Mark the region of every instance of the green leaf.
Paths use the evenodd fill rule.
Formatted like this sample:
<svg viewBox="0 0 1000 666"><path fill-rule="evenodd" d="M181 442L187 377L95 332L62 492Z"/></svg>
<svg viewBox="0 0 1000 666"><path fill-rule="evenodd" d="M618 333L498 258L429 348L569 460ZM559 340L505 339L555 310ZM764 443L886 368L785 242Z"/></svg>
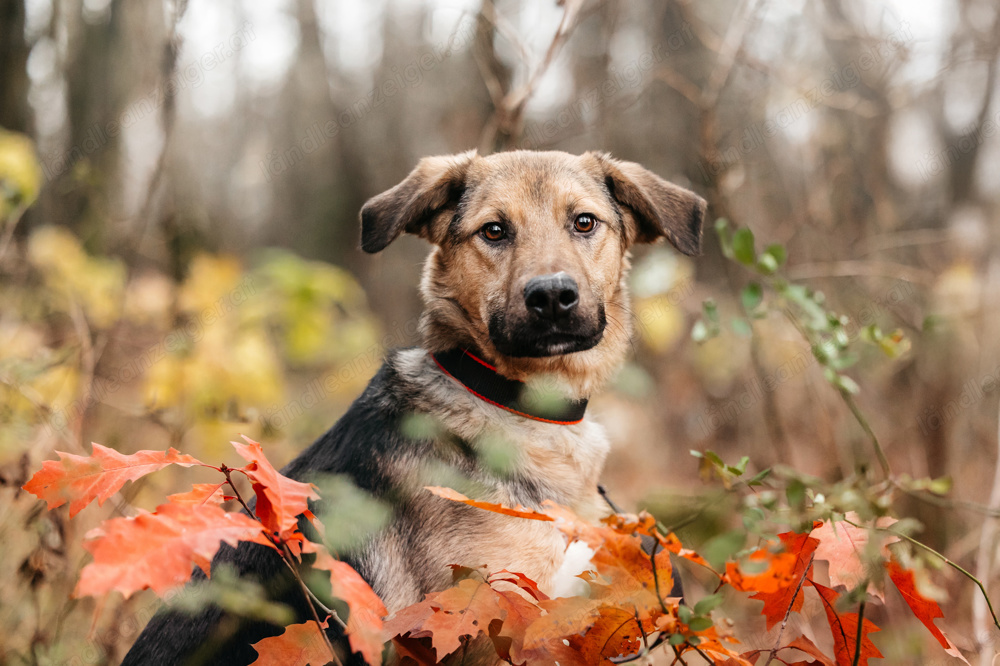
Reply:
<svg viewBox="0 0 1000 666"><path fill-rule="evenodd" d="M683 644L686 640L683 634L676 633L669 636L668 643L673 646L677 646Z"/></svg>
<svg viewBox="0 0 1000 666"><path fill-rule="evenodd" d="M733 252L729 222L724 218L720 218L715 221L714 227L720 242L720 246L724 256L729 259L733 259Z"/></svg>
<svg viewBox="0 0 1000 666"><path fill-rule="evenodd" d="M763 254L772 258L779 267L785 263L787 259L786 249L781 244L769 244Z"/></svg>
<svg viewBox="0 0 1000 666"><path fill-rule="evenodd" d="M743 547L745 540L745 535L743 531L739 530L734 530L714 537L705 543L702 549L703 555L708 562L716 569L718 570L724 567L726 561Z"/></svg>
<svg viewBox="0 0 1000 666"><path fill-rule="evenodd" d="M845 392L853 395L860 392L860 388L856 382L848 376L837 373L835 373L834 377L830 382L839 389Z"/></svg>
<svg viewBox="0 0 1000 666"><path fill-rule="evenodd" d="M687 624L692 620L693 616L692 610L687 606L681 603L678 607L678 618L682 623Z"/></svg>
<svg viewBox="0 0 1000 666"><path fill-rule="evenodd" d="M751 282L741 291L741 301L744 308L748 313L752 312L759 307L763 299L763 291L761 285L756 282Z"/></svg>
<svg viewBox="0 0 1000 666"><path fill-rule="evenodd" d="M732 242L733 248L733 254L736 259L745 265L750 266L754 264L756 257L753 232L747 228L740 228L733 236Z"/></svg>
<svg viewBox="0 0 1000 666"><path fill-rule="evenodd" d="M724 599L723 594L713 594L703 598L696 603L694 607L694 611L696 615L703 616L709 613L723 603Z"/></svg>
<svg viewBox="0 0 1000 666"><path fill-rule="evenodd" d="M725 464L721 457L713 451L709 450L704 452L704 457L714 465L719 468L726 468Z"/></svg>
<svg viewBox="0 0 1000 666"><path fill-rule="evenodd" d="M731 328L738 336L746 338L752 336L752 328L750 324L747 320L740 318L733 318L731 322Z"/></svg>
<svg viewBox="0 0 1000 666"><path fill-rule="evenodd" d="M747 482L747 485L754 486L761 485L765 478L771 474L771 469L767 468L760 472Z"/></svg>
<svg viewBox="0 0 1000 666"><path fill-rule="evenodd" d="M711 323L718 324L719 320L718 310L716 302L711 297L703 302L703 312L706 319Z"/></svg>
<svg viewBox="0 0 1000 666"><path fill-rule="evenodd" d="M697 617L686 623L691 630L696 632L700 631L704 631L710 628L714 624L710 618L702 617Z"/></svg>
<svg viewBox="0 0 1000 666"><path fill-rule="evenodd" d="M805 504L806 492L806 488L802 481L793 478L786 487L786 497L790 506L794 508L803 508Z"/></svg>
<svg viewBox="0 0 1000 666"><path fill-rule="evenodd" d="M759 272L766 275L770 275L776 272L778 268L778 264L772 256L768 254L761 254L757 259L757 263L756 267Z"/></svg>

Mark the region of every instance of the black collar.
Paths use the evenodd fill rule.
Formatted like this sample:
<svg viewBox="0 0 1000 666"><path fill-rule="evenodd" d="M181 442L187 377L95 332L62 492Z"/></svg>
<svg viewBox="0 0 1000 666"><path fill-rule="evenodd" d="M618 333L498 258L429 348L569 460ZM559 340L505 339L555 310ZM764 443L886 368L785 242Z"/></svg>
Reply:
<svg viewBox="0 0 1000 666"><path fill-rule="evenodd" d="M441 370L464 386L468 391L480 399L518 415L539 421L564 425L576 424L583 420L588 402L586 399L563 403L562 405L541 407L524 405L521 399L525 384L502 376L494 367L467 350L455 349L431 355Z"/></svg>

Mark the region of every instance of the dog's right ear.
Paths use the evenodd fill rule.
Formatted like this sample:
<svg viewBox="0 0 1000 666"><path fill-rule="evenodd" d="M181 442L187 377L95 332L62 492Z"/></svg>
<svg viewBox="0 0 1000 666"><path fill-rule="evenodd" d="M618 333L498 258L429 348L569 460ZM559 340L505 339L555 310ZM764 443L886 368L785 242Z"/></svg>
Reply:
<svg viewBox="0 0 1000 666"><path fill-rule="evenodd" d="M405 231L434 241L432 223L437 217L456 206L464 191L468 168L477 156L476 149L459 154L423 158L404 180L392 188L367 200L361 211L362 236L361 245L364 252L373 253L381 251Z"/></svg>

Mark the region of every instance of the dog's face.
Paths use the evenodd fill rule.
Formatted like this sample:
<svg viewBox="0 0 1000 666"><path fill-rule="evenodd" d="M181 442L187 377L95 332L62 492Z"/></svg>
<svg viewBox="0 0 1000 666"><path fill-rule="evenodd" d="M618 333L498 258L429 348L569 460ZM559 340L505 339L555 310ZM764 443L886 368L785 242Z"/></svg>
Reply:
<svg viewBox="0 0 1000 666"><path fill-rule="evenodd" d="M516 151L481 157L474 152L424 159L402 183L369 201L362 210L362 248L377 253L404 231L422 236L437 245L427 262L422 288L427 307L424 320L425 343L432 350L471 346L514 379L545 371L564 375L582 393L587 393L619 363L628 345L628 303L625 285L629 247L636 242L651 242L666 236L682 253L698 253L705 202L692 193L667 182L639 166L594 153L575 156L559 152Z"/></svg>

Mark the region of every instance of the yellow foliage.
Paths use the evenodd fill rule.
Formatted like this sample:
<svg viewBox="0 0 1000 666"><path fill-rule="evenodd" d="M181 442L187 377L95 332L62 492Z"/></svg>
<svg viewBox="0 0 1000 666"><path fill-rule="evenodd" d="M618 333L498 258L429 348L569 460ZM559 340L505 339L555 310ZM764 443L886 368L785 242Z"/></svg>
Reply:
<svg viewBox="0 0 1000 666"><path fill-rule="evenodd" d="M120 315L126 274L123 264L118 260L88 256L75 236L65 228L49 226L38 229L33 233L28 242L28 255L30 260L41 273L47 284L53 289L51 306L61 311L71 312L74 305L81 307L92 325L100 329L108 328L115 323Z"/></svg>
<svg viewBox="0 0 1000 666"><path fill-rule="evenodd" d="M30 206L38 196L42 181L42 174L32 141L22 134L0 130L0 224L15 209Z"/></svg>
<svg viewBox="0 0 1000 666"><path fill-rule="evenodd" d="M192 261L188 276L181 289L179 300L180 309L190 313L201 313L212 309L235 290L244 275L239 261L232 257L217 257L207 254L200 254Z"/></svg>
<svg viewBox="0 0 1000 666"><path fill-rule="evenodd" d="M644 343L651 349L657 353L663 353L669 350L685 333L685 322L683 313L678 306L674 304L669 294L659 294L654 296L638 300L634 305L633 309L637 319L636 326Z"/></svg>

